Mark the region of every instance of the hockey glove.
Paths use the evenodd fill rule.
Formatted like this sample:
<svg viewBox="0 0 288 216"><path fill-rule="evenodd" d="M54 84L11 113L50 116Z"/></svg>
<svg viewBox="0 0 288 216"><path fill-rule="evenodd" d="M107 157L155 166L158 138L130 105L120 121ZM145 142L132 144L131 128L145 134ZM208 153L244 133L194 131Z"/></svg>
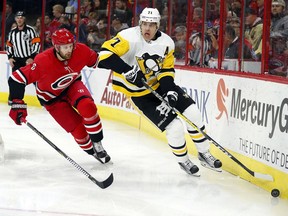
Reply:
<svg viewBox="0 0 288 216"><path fill-rule="evenodd" d="M21 119L22 119L26 120L27 112L27 104L22 100L18 99L14 99L12 102L11 107L9 114L9 115L17 125L21 125Z"/></svg>
<svg viewBox="0 0 288 216"><path fill-rule="evenodd" d="M167 96L167 100L169 104L171 107L175 107L177 103L178 99L178 93L174 91L168 91Z"/></svg>
<svg viewBox="0 0 288 216"><path fill-rule="evenodd" d="M140 88L144 86L142 82L142 77L146 82L146 79L143 73L138 67L137 65L133 65L131 70L128 71L124 73L123 74L126 80L130 83L134 85L135 85Z"/></svg>

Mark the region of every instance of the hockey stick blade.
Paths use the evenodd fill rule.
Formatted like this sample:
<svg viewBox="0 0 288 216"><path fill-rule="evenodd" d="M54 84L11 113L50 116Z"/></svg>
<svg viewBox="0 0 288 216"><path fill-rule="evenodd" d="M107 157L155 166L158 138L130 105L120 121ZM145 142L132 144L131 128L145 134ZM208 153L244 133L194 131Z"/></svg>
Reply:
<svg viewBox="0 0 288 216"><path fill-rule="evenodd" d="M257 178L258 178L269 181L274 181L274 179L271 175L259 173L258 172L254 172L254 177Z"/></svg>
<svg viewBox="0 0 288 216"><path fill-rule="evenodd" d="M167 101L160 95L148 85L144 79L142 79L142 82L145 87L156 97L162 102L163 102L171 109L180 117L186 122L199 132L203 134L203 136L213 143L213 144L225 154L229 157L235 162L239 165L251 175L256 178L257 178L270 181L274 181L273 177L271 175L267 174L258 173L251 170L247 167L241 162L236 158L228 151L217 142L213 139L206 133L202 130L185 116L174 107L171 107Z"/></svg>
<svg viewBox="0 0 288 216"><path fill-rule="evenodd" d="M108 187L112 184L114 180L113 173L111 173L109 177L105 180L103 181L99 181L95 179L95 178L90 175L90 176L87 177L98 186L103 189L107 188Z"/></svg>
<svg viewBox="0 0 288 216"><path fill-rule="evenodd" d="M110 186L113 182L114 178L112 172L110 175L107 179L103 181L99 181L97 180L92 176L83 168L71 158L66 154L51 141L45 136L37 129L30 123L25 119L21 119L21 123L22 121L24 123L38 135L43 139L52 147L61 155L67 160L77 169L87 177L94 183L101 188L104 189Z"/></svg>

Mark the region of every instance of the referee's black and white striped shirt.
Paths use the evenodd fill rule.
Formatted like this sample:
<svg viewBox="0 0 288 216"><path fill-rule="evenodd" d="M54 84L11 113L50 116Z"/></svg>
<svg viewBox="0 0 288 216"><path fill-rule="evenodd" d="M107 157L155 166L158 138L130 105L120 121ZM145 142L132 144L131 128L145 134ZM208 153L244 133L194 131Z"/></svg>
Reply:
<svg viewBox="0 0 288 216"><path fill-rule="evenodd" d="M18 27L13 28L10 32L6 44L6 50L8 57L8 59L13 58L34 58L39 53L40 49L40 38L32 26L28 25L25 25L23 29L19 31Z"/></svg>

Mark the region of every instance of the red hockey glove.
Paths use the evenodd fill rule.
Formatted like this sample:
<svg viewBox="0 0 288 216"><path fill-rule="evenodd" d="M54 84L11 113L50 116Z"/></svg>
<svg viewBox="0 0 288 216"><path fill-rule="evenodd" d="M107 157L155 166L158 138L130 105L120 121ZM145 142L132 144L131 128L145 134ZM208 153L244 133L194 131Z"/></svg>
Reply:
<svg viewBox="0 0 288 216"><path fill-rule="evenodd" d="M140 88L144 86L142 82L142 77L146 82L146 79L143 73L138 67L137 65L133 65L131 70L128 71L124 73L123 74L128 82L130 82L130 83L135 85Z"/></svg>
<svg viewBox="0 0 288 216"><path fill-rule="evenodd" d="M27 104L22 100L18 99L14 99L12 102L11 107L9 114L9 115L17 125L21 125L21 119L22 119L26 120L27 112Z"/></svg>

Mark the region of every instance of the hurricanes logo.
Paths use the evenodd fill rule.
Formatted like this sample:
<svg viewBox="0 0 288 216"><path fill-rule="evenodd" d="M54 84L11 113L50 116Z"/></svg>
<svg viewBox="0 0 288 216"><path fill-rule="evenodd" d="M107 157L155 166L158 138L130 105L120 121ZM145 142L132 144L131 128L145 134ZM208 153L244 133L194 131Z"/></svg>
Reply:
<svg viewBox="0 0 288 216"><path fill-rule="evenodd" d="M225 100L228 96L229 92L228 93L228 88L226 88L225 83L223 79L220 79L217 86L217 106L220 113L219 114L216 118L218 121L222 116L224 112L228 121L228 115L227 110L225 104Z"/></svg>
<svg viewBox="0 0 288 216"><path fill-rule="evenodd" d="M152 56L147 53L144 53L141 57L137 57L136 55L136 59L141 70L146 74L150 76L154 74L159 71L162 67L163 63L163 58L158 55L152 55Z"/></svg>
<svg viewBox="0 0 288 216"><path fill-rule="evenodd" d="M76 73L71 73L73 74L69 73L71 74L67 74L59 78L54 82L51 84L51 88L55 90L64 89L68 87L72 82L73 81L74 81L78 74Z"/></svg>

